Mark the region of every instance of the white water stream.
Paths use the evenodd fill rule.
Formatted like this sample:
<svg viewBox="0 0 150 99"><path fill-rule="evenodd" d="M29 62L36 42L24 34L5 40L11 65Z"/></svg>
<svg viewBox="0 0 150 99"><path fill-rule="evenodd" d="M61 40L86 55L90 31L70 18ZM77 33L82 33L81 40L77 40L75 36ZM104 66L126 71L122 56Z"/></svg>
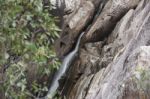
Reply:
<svg viewBox="0 0 150 99"><path fill-rule="evenodd" d="M60 79L65 73L71 63L75 57L75 53L76 55L79 49L80 41L84 33L85 32L81 33L78 39L75 49L66 56L63 61L62 64L59 69L54 76L52 83L50 87L47 95L44 99L52 99L54 96L56 91L59 86L59 82L58 82Z"/></svg>

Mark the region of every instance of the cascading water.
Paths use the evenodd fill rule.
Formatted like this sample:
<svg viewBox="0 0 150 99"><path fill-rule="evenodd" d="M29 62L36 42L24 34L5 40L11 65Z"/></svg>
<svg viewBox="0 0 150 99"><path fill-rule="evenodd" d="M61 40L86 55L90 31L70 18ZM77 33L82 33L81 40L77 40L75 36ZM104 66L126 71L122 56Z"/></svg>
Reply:
<svg viewBox="0 0 150 99"><path fill-rule="evenodd" d="M59 69L56 73L53 79L52 83L50 87L47 95L44 99L52 99L52 98L55 94L56 91L59 86L59 82L58 82L60 79L65 73L71 63L75 57L75 53L76 55L79 49L80 41L84 33L85 32L81 33L78 39L75 49L67 55L64 59L62 64Z"/></svg>

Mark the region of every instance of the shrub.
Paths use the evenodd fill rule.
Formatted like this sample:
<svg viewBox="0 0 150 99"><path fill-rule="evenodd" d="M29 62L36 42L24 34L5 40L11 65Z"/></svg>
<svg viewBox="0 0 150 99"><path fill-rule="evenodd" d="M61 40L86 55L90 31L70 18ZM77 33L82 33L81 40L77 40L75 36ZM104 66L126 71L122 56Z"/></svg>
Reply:
<svg viewBox="0 0 150 99"><path fill-rule="evenodd" d="M3 74L3 78L4 79L0 78L2 85L0 88L0 92L3 92L7 98L12 99L24 99L32 97L35 97L31 94L35 94L38 96L42 96L43 92L47 91L47 81L42 83L43 84L38 83L37 79L34 80L31 85L29 85L27 77L27 70L31 68L32 64L33 64L38 68L37 71L37 75L41 76L36 78L41 78L45 75L49 75L51 70L54 68L58 68L59 64L60 64L58 60L54 51L53 46L54 40L58 37L59 37L58 31L61 31L60 30L55 24L56 18L49 14L50 5L46 10L43 6L42 0L0 0L0 10L1 8L0 15L0 65L1 71L3 68L2 76Z"/></svg>

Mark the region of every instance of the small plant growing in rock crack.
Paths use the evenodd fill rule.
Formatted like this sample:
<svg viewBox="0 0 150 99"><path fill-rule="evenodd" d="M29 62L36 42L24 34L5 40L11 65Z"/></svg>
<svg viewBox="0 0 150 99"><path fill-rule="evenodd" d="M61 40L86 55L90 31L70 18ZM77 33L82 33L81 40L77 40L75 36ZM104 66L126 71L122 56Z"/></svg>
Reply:
<svg viewBox="0 0 150 99"><path fill-rule="evenodd" d="M149 93L146 91L150 91L150 90L146 90L149 89L150 89L150 72L149 68L147 68L143 66L137 66L136 70L134 74L134 77L133 78L137 85L138 89L141 89L139 90L146 92L144 93Z"/></svg>

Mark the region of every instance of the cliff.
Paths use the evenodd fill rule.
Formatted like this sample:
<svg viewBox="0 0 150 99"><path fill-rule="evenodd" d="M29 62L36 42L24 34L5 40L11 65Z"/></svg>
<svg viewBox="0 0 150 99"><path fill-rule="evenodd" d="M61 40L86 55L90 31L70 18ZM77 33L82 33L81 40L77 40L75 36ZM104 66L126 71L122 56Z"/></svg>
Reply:
<svg viewBox="0 0 150 99"><path fill-rule="evenodd" d="M59 57L63 57L67 55L70 51L74 49L77 39L81 32L86 32L82 39L80 49L78 55L66 73L61 81L59 90L63 96L66 96L66 99L150 99L150 45L150 0L65 0L70 3L63 2L67 4L66 6L63 18L64 23L62 29L61 35L55 44L56 52Z"/></svg>

